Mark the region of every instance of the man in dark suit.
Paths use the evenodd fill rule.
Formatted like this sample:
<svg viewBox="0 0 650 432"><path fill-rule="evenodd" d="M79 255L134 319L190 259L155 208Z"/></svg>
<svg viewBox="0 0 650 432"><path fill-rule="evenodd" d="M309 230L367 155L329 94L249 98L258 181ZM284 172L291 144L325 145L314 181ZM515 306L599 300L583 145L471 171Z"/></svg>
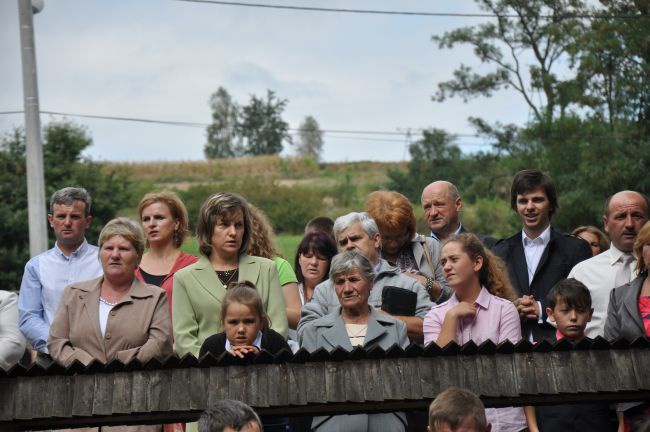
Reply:
<svg viewBox="0 0 650 432"><path fill-rule="evenodd" d="M538 170L521 170L514 178L511 189L511 208L518 213L523 225L522 231L506 239L498 241L492 250L507 264L510 280L519 297L514 302L522 320L523 336L530 340L553 339L555 335L555 328L547 323L546 300L549 291L557 281L566 277L575 264L591 257L591 251L588 243L581 239L554 230L550 224L551 217L559 207L556 188L550 176Z"/></svg>
<svg viewBox="0 0 650 432"><path fill-rule="evenodd" d="M468 232L460 222L459 215L462 209L462 199L456 186L450 182L441 180L433 182L425 187L422 192L421 201L424 211L424 215L425 221L431 232L431 237L440 242L442 242L452 235ZM475 233L486 247L492 247L497 240L493 238L482 234Z"/></svg>

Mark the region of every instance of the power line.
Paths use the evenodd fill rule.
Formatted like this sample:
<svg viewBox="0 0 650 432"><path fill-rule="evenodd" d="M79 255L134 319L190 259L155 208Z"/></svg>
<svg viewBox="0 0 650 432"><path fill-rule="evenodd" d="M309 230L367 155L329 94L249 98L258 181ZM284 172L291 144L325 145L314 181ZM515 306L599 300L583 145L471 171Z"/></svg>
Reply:
<svg viewBox="0 0 650 432"><path fill-rule="evenodd" d="M174 0L177 1L195 3L202 3L229 6L301 11L335 13L367 14L374 15L389 15L412 16L466 18L496 18L498 17L519 19L522 16L515 14L507 14L499 15L491 13L463 13L441 12L406 11L363 9L334 8L303 6L281 5L257 3L214 0ZM540 15L539 18L550 20L563 19L633 19L642 18L642 15L616 15L594 14L567 14L563 15Z"/></svg>
<svg viewBox="0 0 650 432"><path fill-rule="evenodd" d="M55 115L67 117L75 117L97 119L104 120L125 121L167 125L186 127L205 128L210 125L206 123L152 119L129 117L100 115L69 113L53 111L41 110L41 114ZM403 132L395 131L348 130L336 129L321 129L321 132L326 133L333 138L346 138L333 136L331 134L369 135L399 136L403 137L409 133L408 130ZM451 134L457 137L470 138L478 138L479 136L475 134ZM2 111L0 115L23 114L23 111ZM411 132L421 132L426 129L420 128L410 129ZM296 128L289 128L289 131L296 132L300 130ZM401 140L393 140L396 142L404 142Z"/></svg>

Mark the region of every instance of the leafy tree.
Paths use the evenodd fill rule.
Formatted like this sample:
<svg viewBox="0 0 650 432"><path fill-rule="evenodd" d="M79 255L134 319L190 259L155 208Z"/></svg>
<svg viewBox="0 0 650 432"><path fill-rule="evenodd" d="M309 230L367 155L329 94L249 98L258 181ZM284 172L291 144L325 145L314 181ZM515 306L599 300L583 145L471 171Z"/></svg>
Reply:
<svg viewBox="0 0 650 432"><path fill-rule="evenodd" d="M48 200L54 191L67 186L81 186L87 189L93 198L92 211L93 223L86 236L90 242L96 242L101 227L109 220L115 216L117 209L123 208L130 199L130 190L131 184L128 179L113 171L104 173L103 165L84 158L81 154L92 142L85 129L71 122L51 122L43 128L44 143L43 150L46 196ZM29 244L25 158L25 139L23 131L18 129L3 137L0 143L0 212L4 228L0 232L0 286L4 289L15 290L19 288L24 266L29 257ZM49 243L54 244L52 237Z"/></svg>
<svg viewBox="0 0 650 432"><path fill-rule="evenodd" d="M240 107L232 99L230 95L225 88L219 87L217 91L210 97L210 106L212 110L212 122L207 128L207 142L204 148L204 155L209 159L235 157L240 150L241 140L237 131L240 112Z"/></svg>
<svg viewBox="0 0 650 432"><path fill-rule="evenodd" d="M320 129L319 125L315 118L311 116L306 116L302 123L299 125L298 134L299 140L297 144L296 151L299 156L311 156L316 161L320 160L323 144L323 133Z"/></svg>
<svg viewBox="0 0 650 432"><path fill-rule="evenodd" d="M241 115L241 121L238 126L239 133L245 141L244 150L245 154L250 155L262 155L277 154L281 152L283 148L282 142L285 140L291 143L291 137L288 132L289 128L288 123L283 120L281 115L288 102L286 99L277 99L273 91L267 90L266 100L252 95L248 105L243 107Z"/></svg>

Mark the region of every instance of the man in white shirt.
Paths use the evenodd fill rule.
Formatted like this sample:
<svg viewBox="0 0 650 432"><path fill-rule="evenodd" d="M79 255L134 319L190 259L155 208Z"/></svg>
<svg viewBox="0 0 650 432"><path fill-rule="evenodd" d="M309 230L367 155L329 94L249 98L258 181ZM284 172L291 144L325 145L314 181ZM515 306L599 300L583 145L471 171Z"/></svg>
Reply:
<svg viewBox="0 0 650 432"><path fill-rule="evenodd" d="M557 191L551 177L539 170L529 169L516 174L511 187L511 207L519 215L523 226L521 231L506 239L498 241L493 250L507 265L511 283L519 297L514 302L522 321L522 332L525 338L535 340L555 338L555 328L546 322L546 300L548 293L555 283L566 277L573 266L579 262L591 257L591 249L586 241L553 230L550 221L552 216L559 207Z"/></svg>
<svg viewBox="0 0 650 432"><path fill-rule="evenodd" d="M587 325L585 332L586 336L593 338L604 334L604 328L610 292L614 288L629 282L636 276L635 271L636 261L632 253L634 242L639 231L648 220L649 208L647 197L636 191L621 191L608 198L605 203L603 219L604 229L610 235L611 244L608 250L576 265L571 271L569 275L585 284L590 291L594 312L591 320Z"/></svg>
<svg viewBox="0 0 650 432"><path fill-rule="evenodd" d="M92 219L90 215L91 205L91 197L84 188L68 187L55 192L50 199L50 212L48 216L48 222L53 229L56 240L54 247L30 259L26 264L20 289L18 305L19 311L20 329L36 351L47 354L47 341L51 323L54 318L64 288L70 284L95 278L103 274L98 257L98 247L86 243L85 230L90 226Z"/></svg>

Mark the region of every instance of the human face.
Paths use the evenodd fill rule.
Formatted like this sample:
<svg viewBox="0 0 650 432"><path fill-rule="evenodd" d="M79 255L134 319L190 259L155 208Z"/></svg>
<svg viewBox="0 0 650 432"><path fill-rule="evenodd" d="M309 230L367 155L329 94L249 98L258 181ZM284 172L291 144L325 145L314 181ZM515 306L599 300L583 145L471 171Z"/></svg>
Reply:
<svg viewBox="0 0 650 432"><path fill-rule="evenodd" d="M92 218L91 216L85 216L85 212L86 204L81 201L73 201L72 205L60 204L54 204L52 213L48 215L48 222L53 229L58 245L70 248L75 248L84 242L85 231L90 225Z"/></svg>
<svg viewBox="0 0 650 432"><path fill-rule="evenodd" d="M604 215L604 229L609 235L612 243L618 249L624 252L631 252L637 235L640 230L648 219L648 210L646 207L644 199L635 192L626 191L615 194L611 199L608 208L608 215Z"/></svg>
<svg viewBox="0 0 650 432"><path fill-rule="evenodd" d="M473 260L470 257L463 249L461 243L453 241L444 245L442 250L441 261L447 282L458 294L463 294L473 288L480 286L479 283L478 273L482 266L483 260L480 256Z"/></svg>
<svg viewBox="0 0 650 432"><path fill-rule="evenodd" d="M554 309L547 308L547 314L551 319L555 321L557 328L568 340L573 341L582 337L587 324L591 319L593 313L593 309L575 306L570 308L563 298L558 298Z"/></svg>
<svg viewBox="0 0 650 432"><path fill-rule="evenodd" d="M405 230L394 235L386 235L381 237L382 241L382 251L387 254L391 256L396 256L399 252L411 239L408 230L404 229Z"/></svg>
<svg viewBox="0 0 650 432"><path fill-rule="evenodd" d="M237 256L241 247L244 234L244 217L242 209L238 209L230 213L216 218L216 221L211 239L212 251L220 256L227 257Z"/></svg>
<svg viewBox="0 0 650 432"><path fill-rule="evenodd" d="M222 430L225 432L259 432L261 431L260 426L257 421L251 420L250 422L245 425L240 429L236 430L228 426L227 426Z"/></svg>
<svg viewBox="0 0 650 432"><path fill-rule="evenodd" d="M328 260L324 257L320 256L311 249L307 252L299 255L299 263L305 284L311 287L314 287L326 278L326 273L328 265Z"/></svg>
<svg viewBox="0 0 650 432"><path fill-rule="evenodd" d="M460 197L453 200L449 192L449 186L447 182L434 182L423 190L421 201L424 211L425 220L429 228L433 232L442 240L448 237L458 229L460 223L458 214L462 208L462 201Z"/></svg>
<svg viewBox="0 0 650 432"><path fill-rule="evenodd" d="M144 207L141 213L141 219L144 231L150 244L166 244L174 241L174 232L178 229L179 225L178 220L174 219L167 204L160 202L155 202L145 207Z"/></svg>
<svg viewBox="0 0 650 432"><path fill-rule="evenodd" d="M537 238L550 224L550 203L546 194L543 188L537 188L537 189L517 195L517 211L523 224L523 228L526 234L532 238Z"/></svg>
<svg viewBox="0 0 650 432"><path fill-rule="evenodd" d="M249 306L239 303L231 303L228 307L224 320L224 329L227 338L233 346L252 345L256 338L257 332L261 330L261 318L256 315Z"/></svg>
<svg viewBox="0 0 650 432"><path fill-rule="evenodd" d="M379 259L377 250L381 244L381 238L379 234L376 234L374 238L371 238L364 230L361 222L358 222L343 230L338 233L337 241L340 252L355 250L359 251L363 255L375 265Z"/></svg>
<svg viewBox="0 0 650 432"><path fill-rule="evenodd" d="M359 310L368 306L368 300L372 284L363 278L359 270L355 268L346 273L335 275L333 280L336 293L342 308L348 310Z"/></svg>
<svg viewBox="0 0 650 432"><path fill-rule="evenodd" d="M106 240L101 247L99 253L104 275L109 279L132 279L135 269L140 262L140 258L132 243L121 235L115 235Z"/></svg>
<svg viewBox="0 0 650 432"><path fill-rule="evenodd" d="M598 236L588 231L584 231L576 235L579 237L588 242L591 248L593 256L597 255L602 252L600 245Z"/></svg>

